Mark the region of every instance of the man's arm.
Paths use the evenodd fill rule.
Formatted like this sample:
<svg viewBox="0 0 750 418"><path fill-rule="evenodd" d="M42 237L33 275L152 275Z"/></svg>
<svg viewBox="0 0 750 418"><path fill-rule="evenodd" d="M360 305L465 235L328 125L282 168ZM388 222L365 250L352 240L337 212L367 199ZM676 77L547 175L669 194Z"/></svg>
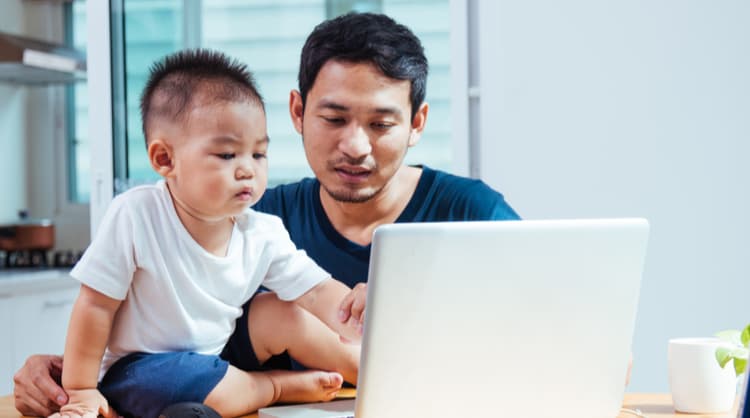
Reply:
<svg viewBox="0 0 750 418"><path fill-rule="evenodd" d="M360 283L352 290L336 279L326 279L295 300L297 304L317 317L332 329L347 340L356 342L361 340L362 328L364 317L366 290L366 284Z"/></svg>
<svg viewBox="0 0 750 418"><path fill-rule="evenodd" d="M25 416L48 416L67 403L68 397L61 385L61 376L63 365L63 356L49 355L32 355L27 359L22 368L18 370L14 376L14 392L15 408Z"/></svg>

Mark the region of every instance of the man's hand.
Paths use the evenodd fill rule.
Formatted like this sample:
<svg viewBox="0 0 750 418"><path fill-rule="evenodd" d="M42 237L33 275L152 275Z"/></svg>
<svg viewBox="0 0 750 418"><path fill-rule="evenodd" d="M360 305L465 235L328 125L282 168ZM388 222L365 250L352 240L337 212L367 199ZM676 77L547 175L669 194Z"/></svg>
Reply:
<svg viewBox="0 0 750 418"><path fill-rule="evenodd" d="M14 376L14 396L16 409L24 415L31 416L48 416L57 410L68 402L68 396L60 385L63 360L61 356L47 355L33 355L28 358L22 367Z"/></svg>
<svg viewBox="0 0 750 418"><path fill-rule="evenodd" d="M365 313L367 290L367 285L364 283L358 283L344 298L339 307L339 320L343 323L356 328L359 335L363 335L363 326L365 317Z"/></svg>
<svg viewBox="0 0 750 418"><path fill-rule="evenodd" d="M109 406L106 400L97 389L80 389L76 390L69 390L69 402L61 408L59 413L52 414L49 418L61 418L65 417L74 418L96 418L100 415L106 418L118 418L118 414Z"/></svg>
<svg viewBox="0 0 750 418"><path fill-rule="evenodd" d="M354 343L360 343L362 336L362 322L364 318L366 291L366 284L358 284L352 290L340 281L330 278L319 283L306 293L295 300L298 305L320 319L330 328L342 337L342 341L346 341Z"/></svg>

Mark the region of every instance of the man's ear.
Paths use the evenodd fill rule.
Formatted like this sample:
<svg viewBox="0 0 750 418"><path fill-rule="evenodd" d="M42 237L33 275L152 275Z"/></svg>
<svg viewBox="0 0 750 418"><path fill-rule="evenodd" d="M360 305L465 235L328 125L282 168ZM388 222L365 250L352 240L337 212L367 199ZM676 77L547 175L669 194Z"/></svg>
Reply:
<svg viewBox="0 0 750 418"><path fill-rule="evenodd" d="M172 172L174 168L173 157L173 149L166 141L160 138L154 138L149 144L147 149L149 160L154 170L163 177L168 177Z"/></svg>
<svg viewBox="0 0 750 418"><path fill-rule="evenodd" d="M429 109L429 103L423 102L415 114L412 120L411 129L408 146L411 147L417 144L420 139L425 126Z"/></svg>
<svg viewBox="0 0 750 418"><path fill-rule="evenodd" d="M292 90L290 93L289 104L289 110L292 121L297 132L302 136L303 128L304 106L300 92L296 90Z"/></svg>

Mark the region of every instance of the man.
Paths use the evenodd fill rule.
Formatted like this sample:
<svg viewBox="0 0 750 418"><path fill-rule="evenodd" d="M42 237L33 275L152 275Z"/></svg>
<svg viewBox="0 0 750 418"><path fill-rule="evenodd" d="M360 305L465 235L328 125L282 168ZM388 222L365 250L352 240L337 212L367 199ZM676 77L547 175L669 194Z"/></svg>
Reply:
<svg viewBox="0 0 750 418"><path fill-rule="evenodd" d="M425 167L403 165L403 161L408 149L419 142L426 123L429 107L424 101L428 65L420 42L410 30L384 15L370 14L348 14L322 23L310 34L302 50L299 74L299 91L291 91L289 104L293 125L302 136L306 157L316 177L269 190L253 209L280 216L295 244L306 251L320 266L351 287L366 282L372 235L375 228L382 224L406 222L492 220L518 219L518 215L505 202L503 196L480 181L455 176ZM47 415L67 401L66 395L52 377L58 378L62 360L59 356L31 356L14 378L16 408L24 414ZM230 343L246 347L247 328L239 326Z"/></svg>
<svg viewBox="0 0 750 418"><path fill-rule="evenodd" d="M457 177L425 167L412 167L402 164L407 151L420 140L428 115L428 104L423 102L428 68L421 44L409 29L382 15L350 14L323 23L316 28L308 38L301 55L298 90L290 93L290 113L296 130L302 135L305 153L316 178L270 189L254 209L281 216L297 247L304 249L324 268L351 287L366 280L372 234L376 226L396 222L518 219L518 215L505 202L502 196L480 181Z"/></svg>

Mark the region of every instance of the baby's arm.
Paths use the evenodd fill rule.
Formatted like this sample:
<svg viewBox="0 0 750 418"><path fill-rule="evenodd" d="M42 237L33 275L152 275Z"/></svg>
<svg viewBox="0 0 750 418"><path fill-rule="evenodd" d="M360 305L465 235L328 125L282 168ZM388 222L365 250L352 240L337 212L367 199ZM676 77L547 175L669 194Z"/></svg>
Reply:
<svg viewBox="0 0 750 418"><path fill-rule="evenodd" d="M62 378L62 384L69 396L69 403L61 408L60 416L78 416L95 418L100 414L106 417L116 417L117 415L108 405L105 399L97 390L97 385L101 362L107 343L115 314L120 305L121 301L106 296L83 284L71 314L71 319L66 340Z"/></svg>
<svg viewBox="0 0 750 418"><path fill-rule="evenodd" d="M362 284L357 285L353 291L340 281L333 279L328 279L321 282L296 300L297 304L317 317L345 339L356 342L361 340L362 328L362 323L364 316L366 286Z"/></svg>

